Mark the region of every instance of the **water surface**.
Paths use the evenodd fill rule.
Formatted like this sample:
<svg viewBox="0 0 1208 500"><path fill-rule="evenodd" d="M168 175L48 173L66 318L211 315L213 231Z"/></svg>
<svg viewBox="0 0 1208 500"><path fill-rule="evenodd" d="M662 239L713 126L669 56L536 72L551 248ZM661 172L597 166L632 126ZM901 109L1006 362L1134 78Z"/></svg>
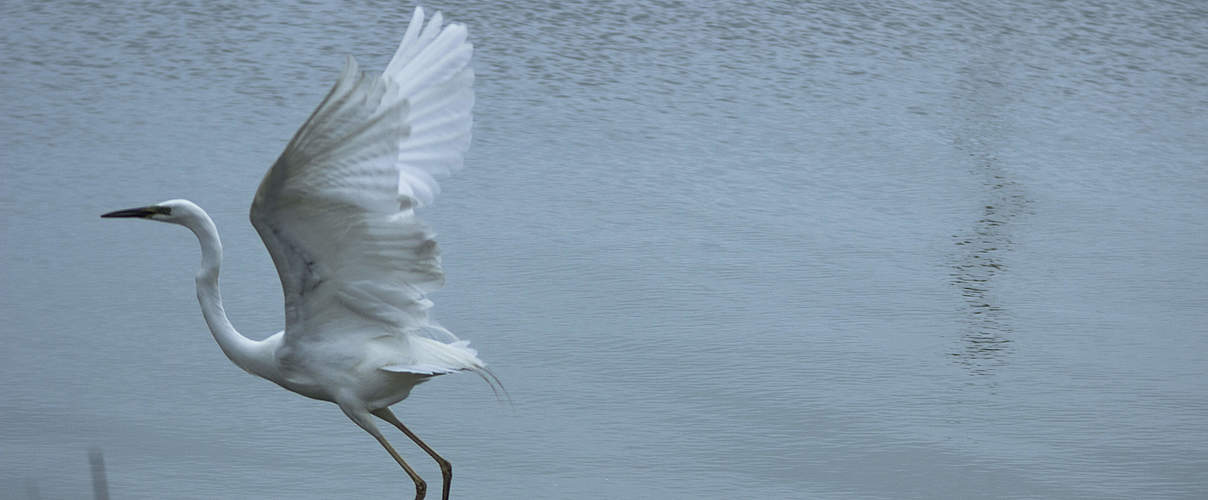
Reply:
<svg viewBox="0 0 1208 500"><path fill-rule="evenodd" d="M455 498L1202 498L1208 490L1208 198L1208 10L1201 2L916 2L890 4L573 1L509 7L450 1L433 6L471 27L478 77L475 137L466 164L424 216L439 231L449 283L433 296L440 321L472 342L508 387L515 406L501 406L474 376L445 377L421 387L395 411L455 465ZM334 79L346 53L371 68L384 66L410 15L398 2L310 2L290 7L268 2L7 2L0 10L0 230L0 318L0 498L82 498L90 491L87 449L103 448L113 498L362 498L408 495L411 482L376 444L332 406L289 394L230 365L210 338L194 301L195 240L177 227L97 218L102 212L183 196L210 210L225 240L224 295L235 327L258 339L283 325L277 277L245 214L258 180ZM440 472L402 436L391 435L399 449L433 485Z"/></svg>

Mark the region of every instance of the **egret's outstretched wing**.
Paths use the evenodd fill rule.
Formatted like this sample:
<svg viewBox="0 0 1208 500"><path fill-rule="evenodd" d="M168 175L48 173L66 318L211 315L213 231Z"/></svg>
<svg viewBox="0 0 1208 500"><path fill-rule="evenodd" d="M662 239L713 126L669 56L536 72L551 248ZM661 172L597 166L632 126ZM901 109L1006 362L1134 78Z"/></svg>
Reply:
<svg viewBox="0 0 1208 500"><path fill-rule="evenodd" d="M470 139L473 73L470 67L472 50L465 27L456 23L443 27L439 12L424 26L422 9L417 8L398 50L384 72L379 75L359 71L355 60L349 57L337 83L294 137L260 184L251 208L250 218L272 256L284 289L286 314L286 341L294 343L336 335L372 335L428 329L448 333L427 319L428 300L423 295L443 285L443 273L433 235L416 216L412 208L430 203L438 192L437 177L460 167ZM408 359L393 364L407 367Z"/></svg>

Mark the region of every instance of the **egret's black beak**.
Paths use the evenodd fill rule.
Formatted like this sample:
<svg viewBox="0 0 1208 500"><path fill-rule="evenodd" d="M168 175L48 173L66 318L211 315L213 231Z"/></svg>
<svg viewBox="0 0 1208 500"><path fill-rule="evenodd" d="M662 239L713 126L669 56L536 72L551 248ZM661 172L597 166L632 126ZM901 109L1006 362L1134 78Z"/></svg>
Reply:
<svg viewBox="0 0 1208 500"><path fill-rule="evenodd" d="M157 214L168 215L172 212L170 207L158 206L149 206L122 210L106 213L100 216L103 218L148 218Z"/></svg>

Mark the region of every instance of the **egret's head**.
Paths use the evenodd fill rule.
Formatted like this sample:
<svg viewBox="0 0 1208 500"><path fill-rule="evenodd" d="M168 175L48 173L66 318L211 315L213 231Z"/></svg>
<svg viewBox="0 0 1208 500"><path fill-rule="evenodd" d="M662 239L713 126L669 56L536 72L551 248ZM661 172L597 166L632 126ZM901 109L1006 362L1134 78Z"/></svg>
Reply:
<svg viewBox="0 0 1208 500"><path fill-rule="evenodd" d="M188 220L195 217L202 212L198 206L188 200L174 199L148 206L115 211L103 214L101 218L139 218L185 225Z"/></svg>

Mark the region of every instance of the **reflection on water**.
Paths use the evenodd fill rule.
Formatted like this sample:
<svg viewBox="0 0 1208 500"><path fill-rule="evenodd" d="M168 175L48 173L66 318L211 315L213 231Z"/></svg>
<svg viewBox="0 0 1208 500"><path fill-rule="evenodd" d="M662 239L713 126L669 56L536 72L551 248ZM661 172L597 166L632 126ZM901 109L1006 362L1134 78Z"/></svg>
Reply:
<svg viewBox="0 0 1208 500"><path fill-rule="evenodd" d="M976 220L968 230L953 236L958 249L951 276L951 284L958 288L964 300L965 320L961 334L961 346L951 354L974 374L988 374L1007 361L1013 330L1011 313L995 294L995 280L1007 272L1007 261L1013 245L1011 238L1012 222L1025 212L1028 202L1023 186L1011 178L1008 166L1004 166L1000 151L1009 142L1013 127L1010 122L1011 84L1006 64L998 54L988 53L959 68L960 77L953 100L959 126L955 130L954 144L980 188L979 200L983 205ZM997 46L997 40L992 40L987 47Z"/></svg>
<svg viewBox="0 0 1208 500"><path fill-rule="evenodd" d="M967 323L962 336L964 348L953 354L977 373L984 373L992 366L1004 362L1011 338L1012 328L1010 314L993 294L994 278L1006 272L1006 257L1012 246L1009 234L1011 220L1019 215L1026 202L1020 185L997 174L988 173L987 202L981 215L970 232L955 236L955 244L960 248L958 261L953 265L952 284L960 289L966 305ZM989 171L993 168L989 162L981 166Z"/></svg>

